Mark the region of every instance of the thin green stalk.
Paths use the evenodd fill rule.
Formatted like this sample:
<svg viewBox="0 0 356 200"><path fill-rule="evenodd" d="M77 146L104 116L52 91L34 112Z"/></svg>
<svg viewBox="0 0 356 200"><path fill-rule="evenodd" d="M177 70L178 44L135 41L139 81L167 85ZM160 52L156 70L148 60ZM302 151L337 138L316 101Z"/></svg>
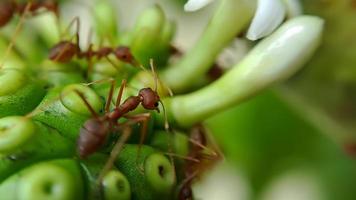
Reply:
<svg viewBox="0 0 356 200"><path fill-rule="evenodd" d="M288 21L269 37L262 41L238 64L217 81L206 87L192 93L164 100L167 107L169 117L182 126L188 126L205 119L211 116L243 101L257 94L266 88L277 82L287 79L300 69L316 50L320 43L323 27L323 20L317 17L309 16L301 16Z"/></svg>
<svg viewBox="0 0 356 200"><path fill-rule="evenodd" d="M203 34L195 46L189 51L185 55L178 63L168 68L161 75L162 80L174 91L181 92L185 90L199 77L206 73L212 65L223 48L237 36L242 32L252 17L255 6L255 0L222 0L215 14Z"/></svg>

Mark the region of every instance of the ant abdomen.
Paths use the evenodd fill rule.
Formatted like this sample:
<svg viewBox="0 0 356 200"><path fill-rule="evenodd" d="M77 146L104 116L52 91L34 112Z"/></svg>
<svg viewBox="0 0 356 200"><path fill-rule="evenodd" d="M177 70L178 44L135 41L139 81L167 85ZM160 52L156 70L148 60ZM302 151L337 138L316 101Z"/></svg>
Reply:
<svg viewBox="0 0 356 200"><path fill-rule="evenodd" d="M78 49L78 46L68 41L62 41L56 45L50 50L49 57L51 60L64 63L71 61L73 57L79 53L80 51L80 49Z"/></svg>
<svg viewBox="0 0 356 200"><path fill-rule="evenodd" d="M16 7L16 6L13 2L9 1L3 1L5 2L0 2L0 27L1 27L7 24L12 18L14 14Z"/></svg>
<svg viewBox="0 0 356 200"><path fill-rule="evenodd" d="M80 157L80 158L84 158L90 155L95 152L105 143L110 127L109 121L92 118L88 120L87 120L83 126L80 130L80 134L77 143L77 150Z"/></svg>

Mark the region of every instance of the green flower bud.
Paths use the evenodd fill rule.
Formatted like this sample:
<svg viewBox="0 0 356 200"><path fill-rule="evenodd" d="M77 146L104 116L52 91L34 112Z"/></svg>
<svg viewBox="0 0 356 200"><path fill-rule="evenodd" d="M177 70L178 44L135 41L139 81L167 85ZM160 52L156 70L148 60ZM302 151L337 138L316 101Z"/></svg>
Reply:
<svg viewBox="0 0 356 200"><path fill-rule="evenodd" d="M165 16L163 11L160 7L156 5L144 11L139 17L133 32L131 42L131 49L135 57L144 65L148 65L151 58L155 59L157 56L154 55L158 52L159 45L156 44L160 39L163 28L165 24Z"/></svg>
<svg viewBox="0 0 356 200"><path fill-rule="evenodd" d="M100 39L101 38L108 38L111 44L115 44L118 34L118 28L117 13L113 5L112 5L107 1L97 0L96 2L95 0L95 5L93 8L94 19L95 25L95 29Z"/></svg>
<svg viewBox="0 0 356 200"><path fill-rule="evenodd" d="M169 152L170 148L173 147L173 152L171 152L181 156L187 156L189 152L189 145L190 145L188 136L185 134L181 132L176 131L175 130L173 134L169 132L163 131L158 131L154 133L154 136L150 143L151 146L160 150L163 152Z"/></svg>
<svg viewBox="0 0 356 200"><path fill-rule="evenodd" d="M102 109L103 104L100 98L93 90L86 86L78 84L72 84L74 85L69 85L64 88L54 88L50 90L44 99L41 103L37 108L33 117L36 120L43 122L43 123L55 128L65 136L73 141L76 141L79 133L80 129L84 123L91 115L89 109L75 91L76 89L83 94L88 102L97 113Z"/></svg>
<svg viewBox="0 0 356 200"><path fill-rule="evenodd" d="M75 154L75 145L61 136L57 131L37 122L33 122L30 118L16 116L0 118L0 153L2 156L0 159L0 182L5 178L26 166L35 162L51 158L69 157Z"/></svg>
<svg viewBox="0 0 356 200"><path fill-rule="evenodd" d="M203 76L209 69L212 66L220 52L240 33L245 29L252 17L255 9L255 1L239 0L223 0L217 10L203 34L191 50L187 52L181 60L163 72L161 78L174 92L185 92L198 78Z"/></svg>
<svg viewBox="0 0 356 200"><path fill-rule="evenodd" d="M105 164L109 157L107 155L103 154L96 153L87 159L81 161L81 165L85 175L87 186L87 199L90 200L107 199L105 200L112 199L130 199L131 193L130 186L125 176L123 175L114 167L104 176L101 183L98 183L99 174L101 173L103 169Z"/></svg>
<svg viewBox="0 0 356 200"><path fill-rule="evenodd" d="M150 147L146 146L141 146L140 152L137 145L125 145L118 158L115 164L122 173L125 174L130 184L132 192L132 200L142 200L165 199L172 199L172 191L176 181L175 176L174 168L168 159L161 154L156 153L156 151Z"/></svg>
<svg viewBox="0 0 356 200"><path fill-rule="evenodd" d="M81 177L81 171L80 171L77 163L71 160L53 160L55 161L46 162L34 165L23 170L8 179L0 185L0 193L4 197L5 195L7 199L28 200L68 200L83 199L83 183Z"/></svg>
<svg viewBox="0 0 356 200"><path fill-rule="evenodd" d="M82 72L78 66L71 63L65 64L56 63L52 61L48 60L46 60L41 64L39 75L40 79L41 79L45 81L49 84L54 87L64 86L70 84L82 82L85 82Z"/></svg>
<svg viewBox="0 0 356 200"><path fill-rule="evenodd" d="M41 83L31 79L24 72L17 69L9 69L5 68L0 70L0 85L3 85L0 88L0 117L12 115L20 115L28 113L36 107L42 99L45 94L45 90Z"/></svg>
<svg viewBox="0 0 356 200"><path fill-rule="evenodd" d="M166 157L161 154L156 153L151 155L146 159L145 164L145 172L147 181L148 181L153 189L157 192L161 194L170 193L175 183L175 177L174 166L172 166L170 162Z"/></svg>
<svg viewBox="0 0 356 200"><path fill-rule="evenodd" d="M50 47L57 43L60 39L60 31L58 25L60 25L58 20L56 16L53 12L46 12L30 20L31 26L31 30L39 35L42 40L47 45L45 46Z"/></svg>
<svg viewBox="0 0 356 200"><path fill-rule="evenodd" d="M120 172L116 170L111 170L103 177L103 181L102 182L104 195L106 200L130 200L131 198L131 191L129 183L125 176Z"/></svg>

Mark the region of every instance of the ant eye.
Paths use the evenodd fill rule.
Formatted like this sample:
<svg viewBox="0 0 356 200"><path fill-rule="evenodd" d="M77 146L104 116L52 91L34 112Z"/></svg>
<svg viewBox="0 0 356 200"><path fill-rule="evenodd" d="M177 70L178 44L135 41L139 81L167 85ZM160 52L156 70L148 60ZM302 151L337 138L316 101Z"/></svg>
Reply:
<svg viewBox="0 0 356 200"><path fill-rule="evenodd" d="M157 102L153 105L156 107L160 106L159 105L159 103Z"/></svg>

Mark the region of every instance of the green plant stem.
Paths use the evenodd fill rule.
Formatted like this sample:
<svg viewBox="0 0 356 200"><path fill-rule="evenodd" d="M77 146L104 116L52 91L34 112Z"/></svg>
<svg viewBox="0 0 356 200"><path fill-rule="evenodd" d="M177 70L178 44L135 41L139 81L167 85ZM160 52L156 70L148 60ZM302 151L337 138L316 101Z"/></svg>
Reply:
<svg viewBox="0 0 356 200"><path fill-rule="evenodd" d="M161 77L164 82L175 92L182 92L188 88L198 77L200 77L207 72L214 62L221 50L238 35L242 32L252 17L255 6L255 0L222 0L220 5L205 31L193 49L187 52L183 58L176 64L170 67L165 71L162 72Z"/></svg>
<svg viewBox="0 0 356 200"><path fill-rule="evenodd" d="M168 116L182 126L188 126L205 119L211 116L243 101L257 94L274 83L282 81L288 78L301 68L319 46L322 34L323 26L323 20L317 17L309 16L302 16L293 19L287 22L269 37L258 44L244 59L218 80L206 87L192 93L164 100L167 110L169 111Z"/></svg>

